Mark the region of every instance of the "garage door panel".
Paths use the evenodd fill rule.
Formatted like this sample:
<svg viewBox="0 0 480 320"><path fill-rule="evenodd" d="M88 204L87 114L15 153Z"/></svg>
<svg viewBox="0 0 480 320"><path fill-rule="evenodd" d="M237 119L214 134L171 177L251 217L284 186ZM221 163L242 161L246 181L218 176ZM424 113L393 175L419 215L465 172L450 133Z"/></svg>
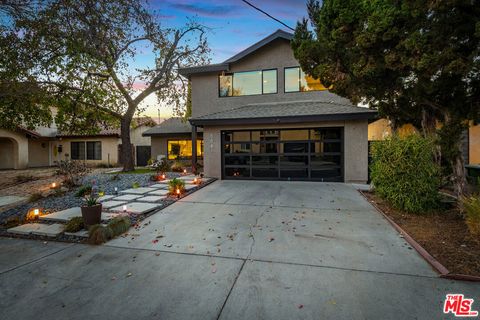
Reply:
<svg viewBox="0 0 480 320"><path fill-rule="evenodd" d="M225 179L245 179L298 180L343 181L343 128L315 128L313 129L275 129L234 132L222 132L223 168L223 175ZM230 140L238 138L244 139L240 142ZM248 138L252 140L243 140Z"/></svg>

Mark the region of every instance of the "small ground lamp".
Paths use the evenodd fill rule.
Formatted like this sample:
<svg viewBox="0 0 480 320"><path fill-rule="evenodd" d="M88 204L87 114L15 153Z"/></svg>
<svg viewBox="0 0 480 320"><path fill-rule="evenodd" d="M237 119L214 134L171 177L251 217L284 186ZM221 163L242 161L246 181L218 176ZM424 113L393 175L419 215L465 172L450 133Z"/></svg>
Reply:
<svg viewBox="0 0 480 320"><path fill-rule="evenodd" d="M123 207L123 212L126 212L127 210L127 205L123 205L122 209Z"/></svg>
<svg viewBox="0 0 480 320"><path fill-rule="evenodd" d="M116 186L114 189L114 193L117 194L118 194L118 189Z"/></svg>
<svg viewBox="0 0 480 320"><path fill-rule="evenodd" d="M30 209L27 215L27 219L25 220L37 220L41 214L41 210L37 208Z"/></svg>
<svg viewBox="0 0 480 320"><path fill-rule="evenodd" d="M57 183L55 182L54 181L51 185L51 189L55 189L57 187Z"/></svg>
<svg viewBox="0 0 480 320"><path fill-rule="evenodd" d="M201 179L196 177L193 179L193 183L196 184L200 184L201 183Z"/></svg>
<svg viewBox="0 0 480 320"><path fill-rule="evenodd" d="M181 191L178 187L176 190L176 194L179 199L180 197Z"/></svg>
<svg viewBox="0 0 480 320"><path fill-rule="evenodd" d="M159 175L157 178L160 182L161 181L166 179L166 175L164 174Z"/></svg>
<svg viewBox="0 0 480 320"><path fill-rule="evenodd" d="M183 169L183 173L186 174L187 174L187 169Z"/></svg>

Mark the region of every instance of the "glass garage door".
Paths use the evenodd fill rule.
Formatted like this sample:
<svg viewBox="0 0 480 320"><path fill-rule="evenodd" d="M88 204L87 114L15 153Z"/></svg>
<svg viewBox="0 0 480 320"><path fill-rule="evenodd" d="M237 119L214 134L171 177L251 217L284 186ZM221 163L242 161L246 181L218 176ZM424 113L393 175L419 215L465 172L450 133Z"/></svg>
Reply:
<svg viewBox="0 0 480 320"><path fill-rule="evenodd" d="M313 128L309 129L276 129L260 130L222 131L222 162L224 179L251 179L282 180L306 180L329 181L343 181L343 128Z"/></svg>

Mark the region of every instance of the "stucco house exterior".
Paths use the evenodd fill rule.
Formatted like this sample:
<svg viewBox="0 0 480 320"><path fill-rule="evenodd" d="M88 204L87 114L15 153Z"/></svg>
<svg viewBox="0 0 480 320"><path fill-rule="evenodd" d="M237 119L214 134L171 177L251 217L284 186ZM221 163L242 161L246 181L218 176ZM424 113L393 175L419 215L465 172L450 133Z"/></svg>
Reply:
<svg viewBox="0 0 480 320"><path fill-rule="evenodd" d="M69 159L83 161L89 165L105 165L114 166L121 162L119 158L119 147L121 143L119 130L114 128L105 128L95 135L82 135L60 132L54 123L49 127L38 127L33 130L22 128L15 130L0 129L0 169L19 169L52 166L59 160ZM150 138L142 135L145 131L156 124L150 117L135 118L131 130L131 140L134 147L135 160L137 165L145 165L150 157Z"/></svg>
<svg viewBox="0 0 480 320"><path fill-rule="evenodd" d="M368 123L376 117L376 111L351 105L350 101L331 93L319 81L305 75L294 57L290 44L292 34L279 30L221 63L180 69L180 73L190 80L191 85L192 115L190 119L193 163L196 163L197 145L200 135L203 142L203 155L204 173L209 176L225 179L311 180L326 181L365 182L368 178ZM152 150L161 150L156 139L152 134Z"/></svg>

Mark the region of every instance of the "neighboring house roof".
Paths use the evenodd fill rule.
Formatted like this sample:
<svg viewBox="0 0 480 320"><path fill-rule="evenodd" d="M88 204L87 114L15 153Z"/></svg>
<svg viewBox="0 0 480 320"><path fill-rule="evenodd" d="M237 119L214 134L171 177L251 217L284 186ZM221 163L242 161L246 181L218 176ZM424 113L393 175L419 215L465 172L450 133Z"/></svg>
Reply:
<svg viewBox="0 0 480 320"><path fill-rule="evenodd" d="M142 117L132 118L132 127L135 129L139 127L144 126L152 127L158 124L150 117L146 116Z"/></svg>
<svg viewBox="0 0 480 320"><path fill-rule="evenodd" d="M120 137L120 129L118 128L102 128L98 133L90 134L72 133L64 132L60 132L60 131L57 133L57 137L107 137Z"/></svg>
<svg viewBox="0 0 480 320"><path fill-rule="evenodd" d="M191 124L187 121L183 120L183 118L177 117L173 117L164 121L158 125L145 131L142 135L145 136L171 136L177 134L191 134L192 130Z"/></svg>
<svg viewBox="0 0 480 320"><path fill-rule="evenodd" d="M267 103L255 103L232 109L214 113L190 119L190 122L194 125L247 124L290 123L324 121L348 120L359 119L371 119L377 117L377 111L361 107L329 101L298 101Z"/></svg>
<svg viewBox="0 0 480 320"><path fill-rule="evenodd" d="M211 72L226 71L230 70L230 63L233 63L247 56L275 40L280 39L284 39L289 41L293 39L293 34L287 32L279 29L277 31L235 55L221 63L213 64L202 66L195 66L191 67L179 68L179 73L184 76L188 76L192 74Z"/></svg>

